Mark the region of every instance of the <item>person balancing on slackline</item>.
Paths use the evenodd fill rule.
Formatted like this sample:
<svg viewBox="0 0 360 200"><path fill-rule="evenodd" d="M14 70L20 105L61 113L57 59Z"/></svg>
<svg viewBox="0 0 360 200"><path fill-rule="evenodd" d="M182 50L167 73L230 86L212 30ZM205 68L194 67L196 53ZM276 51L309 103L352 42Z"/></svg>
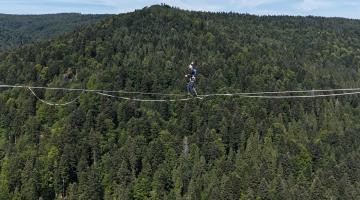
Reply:
<svg viewBox="0 0 360 200"><path fill-rule="evenodd" d="M197 97L197 93L195 87L195 83L196 79L197 71L195 67L194 62L191 62L191 63L188 67L189 70L191 71L190 74L186 74L185 77L188 78L189 78L189 82L188 82L186 87L187 89L188 95L193 95L191 96Z"/></svg>

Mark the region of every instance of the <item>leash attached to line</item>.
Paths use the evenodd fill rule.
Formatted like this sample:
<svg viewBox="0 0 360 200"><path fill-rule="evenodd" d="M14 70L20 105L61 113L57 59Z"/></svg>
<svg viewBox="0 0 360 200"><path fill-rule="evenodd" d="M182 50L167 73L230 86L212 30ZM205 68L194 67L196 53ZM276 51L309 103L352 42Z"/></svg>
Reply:
<svg viewBox="0 0 360 200"><path fill-rule="evenodd" d="M80 97L80 95L72 100L68 102L64 103L55 103L47 101L42 99L29 87L26 89L30 90L31 94L37 99L41 102L51 106L65 106L76 102Z"/></svg>

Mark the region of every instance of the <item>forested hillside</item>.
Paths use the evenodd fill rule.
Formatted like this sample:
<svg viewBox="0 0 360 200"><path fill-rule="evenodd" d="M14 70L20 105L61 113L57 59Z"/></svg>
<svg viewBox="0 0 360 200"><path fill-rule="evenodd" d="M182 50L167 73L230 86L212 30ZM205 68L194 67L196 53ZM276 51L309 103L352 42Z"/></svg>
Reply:
<svg viewBox="0 0 360 200"><path fill-rule="evenodd" d="M355 95L351 96L301 99L251 99L236 97L214 97L181 102L138 102L109 98L91 93L69 92L35 89L40 97L53 102L64 102L81 95L76 103L63 107L49 106L40 102L27 90L18 88L4 89L0 90L0 199L123 199L360 199L360 98ZM275 91L307 89L348 88L360 86L360 21L335 18L272 16L257 16L227 13L190 12L164 6L153 6L135 12L109 17L102 23L82 28L51 41L34 44L0 56L0 84L21 84L41 86L135 91L186 94L184 75L190 62L195 60L198 70L197 89L199 94L234 91L238 92ZM127 96L150 99L170 97L129 94Z"/></svg>
<svg viewBox="0 0 360 200"><path fill-rule="evenodd" d="M16 15L0 14L0 52L14 49L23 45L48 39L71 31L83 25L94 23L101 20L105 18L110 15L84 15L73 13L65 13L63 14L57 14L35 15Z"/></svg>

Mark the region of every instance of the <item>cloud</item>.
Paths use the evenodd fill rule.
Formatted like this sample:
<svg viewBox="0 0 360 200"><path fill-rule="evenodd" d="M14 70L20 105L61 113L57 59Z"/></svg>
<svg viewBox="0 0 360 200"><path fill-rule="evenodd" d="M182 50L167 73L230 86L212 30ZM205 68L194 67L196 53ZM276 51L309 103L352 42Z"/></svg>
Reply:
<svg viewBox="0 0 360 200"><path fill-rule="evenodd" d="M304 0L300 3L299 8L299 9L305 11L309 11L316 10L322 8L322 9L327 8L333 5L337 2L332 1L320 0Z"/></svg>
<svg viewBox="0 0 360 200"><path fill-rule="evenodd" d="M278 0L240 0L238 1L234 0L230 2L232 3L231 4L238 6L236 7L248 8L252 8L267 4L273 3L277 1Z"/></svg>
<svg viewBox="0 0 360 200"><path fill-rule="evenodd" d="M24 0L0 0L0 13L17 14L44 14L55 13L70 12L93 13L115 13L115 8L110 6L104 5L102 1L96 0L30 0L32 1Z"/></svg>

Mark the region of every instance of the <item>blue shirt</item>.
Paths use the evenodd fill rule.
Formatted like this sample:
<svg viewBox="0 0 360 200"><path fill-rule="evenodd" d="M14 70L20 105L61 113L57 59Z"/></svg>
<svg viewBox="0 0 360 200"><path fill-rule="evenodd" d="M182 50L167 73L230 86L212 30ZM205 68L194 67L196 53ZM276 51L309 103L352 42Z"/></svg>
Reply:
<svg viewBox="0 0 360 200"><path fill-rule="evenodd" d="M194 78L197 74L197 70L193 67L191 71L191 76L194 76Z"/></svg>

